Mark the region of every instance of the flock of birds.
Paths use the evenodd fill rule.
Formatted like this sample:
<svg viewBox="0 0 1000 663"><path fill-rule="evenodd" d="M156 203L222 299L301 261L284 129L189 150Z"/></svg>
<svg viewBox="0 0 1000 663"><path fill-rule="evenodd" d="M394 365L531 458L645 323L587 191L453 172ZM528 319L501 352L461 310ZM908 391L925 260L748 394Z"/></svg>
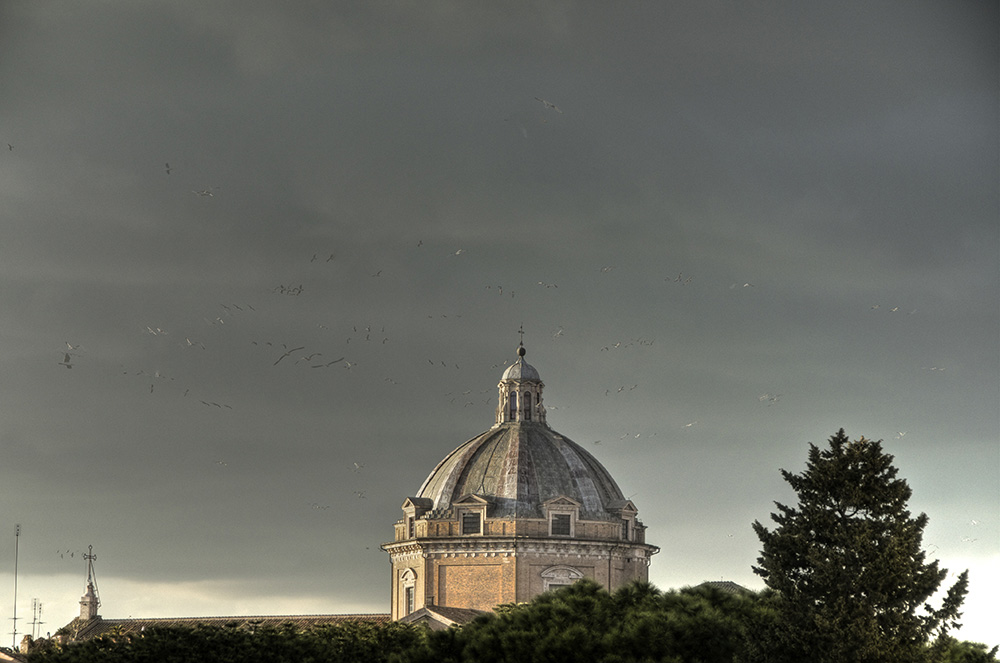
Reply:
<svg viewBox="0 0 1000 663"><path fill-rule="evenodd" d="M349 371L358 365L356 361L348 360L346 354L330 360L321 350L307 350L307 345L297 345L291 348L288 344L269 341L250 340L251 345L276 350L272 366L287 363L297 365L302 364L312 369L323 369L340 366ZM239 304L220 304L223 313L212 318L203 318L211 326L226 326L227 317L240 313L257 312L256 308L249 303ZM370 343L374 332L377 343L386 344L389 340L383 325L377 333L369 323L359 330L357 325L352 327L354 334L345 338L345 344L350 344L352 340ZM603 353L634 347L651 346L656 340L640 337L607 344L598 349ZM271 289L272 294L290 297L299 297L307 290L304 282L279 284ZM71 370L75 366L80 347L67 342L59 365ZM165 379L174 380L158 370L148 372L143 369L133 373L150 378L149 392L154 393L156 381ZM667 277L663 280L685 287L693 283L694 277L679 271L675 277ZM639 387L638 383L605 388L605 396L626 393ZM307 262L332 262L336 260L336 252L323 253L313 252ZM233 406L215 399L197 399L205 407L233 410ZM781 394L764 393L757 398L768 407L778 404ZM160 326L146 325L143 331L152 336L167 336L170 332ZM184 347L206 350L205 342L184 336ZM219 186L194 191L196 195L211 197ZM557 289L559 284L540 280L535 285L545 289ZM504 287L500 284L489 283L484 287L503 295ZM554 339L565 337L566 329L560 326L550 335ZM731 284L730 288L755 288L756 284L749 282ZM615 269L615 265L604 265L597 270L602 274L609 274ZM445 360L427 360L432 365L450 366ZM549 102L539 99L547 108L562 112ZM400 383L391 377L385 377L384 381L394 386ZM681 429L689 429L699 422L695 421L681 425ZM944 371L943 366L923 367L932 371ZM639 438L642 434L625 433L620 439L627 437ZM330 326L319 323L317 328L330 331ZM380 277L384 270L380 269L370 276ZM894 438L900 441L906 433L901 432ZM173 171L167 162L165 168L168 175ZM464 406L475 405L476 401L465 401ZM897 312L900 308L894 305L888 312ZM465 250L457 249L453 255L461 255ZM881 305L875 304L869 309L879 310ZM417 247L424 246L423 240L418 240ZM492 400L488 397L481 401L487 404ZM188 387L182 395L186 396L191 392ZM453 368L462 368L456 361ZM514 292L508 291L513 298Z"/></svg>
<svg viewBox="0 0 1000 663"><path fill-rule="evenodd" d="M328 347L317 348L304 344L291 344L268 340L253 339L250 346L269 352L270 367L275 368L301 366L313 370L341 367L349 371L358 366L358 362L340 351L330 352ZM352 325L353 333L343 340L345 346L361 343L389 344L389 337L385 333L385 326ZM257 308L249 304L221 304L221 314L203 320L209 325L217 328L232 324L232 316L257 312ZM608 343L598 348L599 352L612 352L652 346L656 339L640 337ZM283 297L299 298L308 293L305 281L279 283L271 289L270 294ZM83 353L81 346L66 342L58 365L72 370ZM123 371L149 380L149 393L153 394L157 383L176 380L159 370ZM217 410L234 410L233 405L210 395L194 399L206 408ZM308 263L337 263L337 252L311 251L306 259ZM637 382L605 387L604 396L625 395L641 387ZM697 282L693 275L679 272L674 276L666 276L662 281L682 287L691 286ZM493 389L479 391L480 399L461 398L462 407L491 402L495 397ZM204 350L209 348L204 341L183 334L182 348ZM191 194L201 198L215 198L221 187L209 186L191 190ZM758 395L758 401L769 408L778 405L782 396L768 392ZM169 337L172 333L160 326L150 324L141 331L153 337ZM659 432L627 431L618 436L619 440L655 437ZM516 292L498 283L488 283L484 289L513 298ZM459 362L427 359L431 366L460 369ZM535 97L545 110L561 115L563 111L555 104L539 97ZM560 284L545 280L536 280L534 286L543 290L557 290ZM730 289L754 289L758 284L748 281L738 281L729 285ZM324 511L330 509L330 505L319 501L311 501L306 503L311 510ZM897 306L884 308L874 303L869 310L896 313L901 309ZM567 334L565 327L560 327L550 334L552 339L564 339ZM607 275L617 269L615 265L606 264L596 269L600 274ZM681 430L689 430L700 424L698 420L676 425ZM356 488L352 493L357 500L366 499L366 490ZM385 267L369 273L370 277L378 279L386 274ZM164 162L164 173L171 177L175 170L169 162ZM354 462L352 472L360 474L365 464ZM458 258L466 253L465 248L457 248L450 254ZM383 381L394 386L400 382L388 375ZM942 366L925 367L932 371L943 371ZM330 331L329 325L317 324L318 329ZM228 467L228 462L220 460L215 463L221 467ZM907 433L900 431L894 439L901 440ZM449 402L459 403L459 395L454 395ZM473 392L466 389L460 396L467 397ZM418 240L416 247L424 247L424 240ZM184 388L183 397L187 397L191 390ZM603 442L597 439L592 443L599 446ZM526 134L526 129L519 122L522 132ZM559 406L548 406L553 411Z"/></svg>

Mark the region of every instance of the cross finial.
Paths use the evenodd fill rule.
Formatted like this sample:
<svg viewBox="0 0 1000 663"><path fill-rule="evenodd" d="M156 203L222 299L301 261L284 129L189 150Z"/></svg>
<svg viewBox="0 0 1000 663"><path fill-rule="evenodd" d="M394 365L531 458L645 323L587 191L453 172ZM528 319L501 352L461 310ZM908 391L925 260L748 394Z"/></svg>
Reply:
<svg viewBox="0 0 1000 663"><path fill-rule="evenodd" d="M524 333L523 328L523 323L520 327L518 332L520 336L520 344L523 345L523 337Z"/></svg>
<svg viewBox="0 0 1000 663"><path fill-rule="evenodd" d="M88 553L83 554L83 558L87 561L88 569L88 583L92 582L93 572L93 563L97 558L96 554L92 554L93 546L89 544L88 549Z"/></svg>

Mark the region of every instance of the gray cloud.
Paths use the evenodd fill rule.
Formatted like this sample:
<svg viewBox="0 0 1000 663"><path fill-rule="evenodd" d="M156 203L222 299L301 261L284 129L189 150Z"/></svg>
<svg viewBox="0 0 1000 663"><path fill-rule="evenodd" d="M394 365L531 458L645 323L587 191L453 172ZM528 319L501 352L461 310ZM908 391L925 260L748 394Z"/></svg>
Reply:
<svg viewBox="0 0 1000 663"><path fill-rule="evenodd" d="M981 620L996 609L988 540L1000 525L996 504L998 360L996 10L931 3L816 7L768 3L605 7L572 2L481 7L463 3L332 5L106 3L76 8L38 2L0 8L0 148L0 229L0 393L8 409L0 430L0 527L24 524L22 568L40 595L83 592L79 560L64 553L95 545L106 613L184 614L193 590L203 611L268 611L269 601L328 601L326 610L383 610L384 552L399 506L445 454L492 423L496 383L524 325L529 358L545 378L550 425L593 451L638 504L652 542L664 548L651 567L651 580L667 588L721 576L753 586L757 544L748 525L790 497L777 469L802 466L808 442L821 443L838 429L884 440L932 523L931 537L945 566L972 565L968 638L987 639ZM47 607L52 625L73 617L73 601ZM12 546L0 546L0 569L12 567Z"/></svg>

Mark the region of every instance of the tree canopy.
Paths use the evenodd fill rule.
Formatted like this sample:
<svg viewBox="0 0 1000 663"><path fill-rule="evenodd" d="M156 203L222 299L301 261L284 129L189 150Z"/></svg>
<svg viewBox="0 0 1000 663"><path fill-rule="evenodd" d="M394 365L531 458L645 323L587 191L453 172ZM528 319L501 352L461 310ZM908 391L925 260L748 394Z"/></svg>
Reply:
<svg viewBox="0 0 1000 663"><path fill-rule="evenodd" d="M255 628L213 626L183 627L154 627L140 633L102 636L91 640L62 647L48 644L28 656L31 663L213 663L229 662L250 663L344 663L387 663L392 656L406 651L417 643L421 633L415 629L401 624L375 624L367 622L347 622L340 624L300 629L289 623L279 627L263 626Z"/></svg>
<svg viewBox="0 0 1000 663"><path fill-rule="evenodd" d="M771 531L756 521L753 526L763 545L755 571L776 594L776 604L782 626L774 643L783 660L828 662L921 661L928 655L927 644L957 624L968 583L967 572L960 574L935 610L928 603L948 574L935 560L929 561L922 547L922 534L928 520L924 513L914 517L906 508L912 491L878 441L861 438L851 442L841 428L824 450L810 444L806 469L798 474L780 470L799 498L797 507L776 503L777 512L770 515L777 526Z"/></svg>
<svg viewBox="0 0 1000 663"><path fill-rule="evenodd" d="M480 663L520 662L615 663L652 661L702 663L730 663L744 652L757 615L757 599L754 593L732 594L707 586L662 592L649 583L633 583L610 594L593 581L582 580L569 587L546 593L527 604L508 605L457 630L430 633L423 652L411 659L416 663L472 661Z"/></svg>

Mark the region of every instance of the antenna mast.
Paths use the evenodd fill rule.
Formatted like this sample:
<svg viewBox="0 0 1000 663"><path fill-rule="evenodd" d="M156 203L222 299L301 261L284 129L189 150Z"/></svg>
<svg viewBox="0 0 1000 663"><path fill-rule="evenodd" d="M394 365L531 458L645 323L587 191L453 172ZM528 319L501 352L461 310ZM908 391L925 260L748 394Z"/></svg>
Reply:
<svg viewBox="0 0 1000 663"><path fill-rule="evenodd" d="M13 644L12 648L17 649L17 587L18 565L18 558L19 540L21 529L21 525L16 523L15 544L15 556L14 579L14 592L13 615L12 619L13 623L13 630L12 634L13 638Z"/></svg>
<svg viewBox="0 0 1000 663"><path fill-rule="evenodd" d="M32 629L31 633L32 639L36 639L39 637L41 630L41 625L46 622L41 621L42 605L41 601L37 598L32 598Z"/></svg>

